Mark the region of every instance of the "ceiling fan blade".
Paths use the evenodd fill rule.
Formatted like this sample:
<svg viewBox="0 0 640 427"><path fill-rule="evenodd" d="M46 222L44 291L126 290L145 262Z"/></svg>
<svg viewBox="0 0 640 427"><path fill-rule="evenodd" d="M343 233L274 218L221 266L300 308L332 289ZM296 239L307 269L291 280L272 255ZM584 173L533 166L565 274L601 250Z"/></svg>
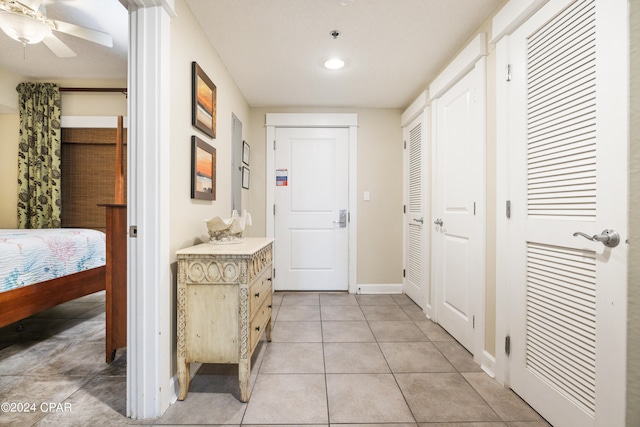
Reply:
<svg viewBox="0 0 640 427"><path fill-rule="evenodd" d="M61 21L53 20L55 26L55 30L64 33L90 41L108 47L113 47L113 42L110 34L65 22Z"/></svg>
<svg viewBox="0 0 640 427"><path fill-rule="evenodd" d="M56 37L52 34L43 39L43 42L56 56L64 58L77 56L75 52L72 51L69 47Z"/></svg>
<svg viewBox="0 0 640 427"><path fill-rule="evenodd" d="M18 0L19 3L35 12L39 10L43 2L43 0Z"/></svg>

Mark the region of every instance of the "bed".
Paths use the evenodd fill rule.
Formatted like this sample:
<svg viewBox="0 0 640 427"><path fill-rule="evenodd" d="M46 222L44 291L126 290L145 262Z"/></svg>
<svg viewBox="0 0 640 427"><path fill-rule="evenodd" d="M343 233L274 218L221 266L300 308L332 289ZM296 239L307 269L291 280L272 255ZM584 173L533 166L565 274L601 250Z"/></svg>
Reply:
<svg viewBox="0 0 640 427"><path fill-rule="evenodd" d="M99 231L83 229L42 229L40 230L0 230L0 327L16 322L44 310L67 301L105 289L106 259L105 234Z"/></svg>
<svg viewBox="0 0 640 427"><path fill-rule="evenodd" d="M115 203L97 205L105 208L106 220L106 234L90 229L0 230L0 328L62 303L106 289L106 362L112 362L115 358L116 350L127 345L127 217L125 181L126 171L123 116L117 116L114 195ZM27 250L26 240L42 244L46 247L53 248L53 255L37 251L37 255L23 256L22 252ZM86 246L87 253L83 255L77 246L75 250L67 240L73 236L80 241L79 246ZM94 241L89 239L89 235L96 236ZM77 269L66 269L73 264Z"/></svg>

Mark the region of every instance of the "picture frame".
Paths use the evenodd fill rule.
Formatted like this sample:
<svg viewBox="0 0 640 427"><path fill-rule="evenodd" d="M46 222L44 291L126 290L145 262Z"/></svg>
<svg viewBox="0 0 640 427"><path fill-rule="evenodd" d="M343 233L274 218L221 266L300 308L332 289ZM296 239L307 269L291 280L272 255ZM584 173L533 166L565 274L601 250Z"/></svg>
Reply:
<svg viewBox="0 0 640 427"><path fill-rule="evenodd" d="M216 200L216 149L196 136L192 136L191 179L191 198L205 200Z"/></svg>
<svg viewBox="0 0 640 427"><path fill-rule="evenodd" d="M207 75L197 63L193 60L192 65L192 125L212 138L216 138L216 113L217 89L215 85Z"/></svg>
<svg viewBox="0 0 640 427"><path fill-rule="evenodd" d="M249 189L250 183L250 171L248 167L243 166L242 171L242 188L245 189Z"/></svg>
<svg viewBox="0 0 640 427"><path fill-rule="evenodd" d="M250 158L250 148L249 144L245 141L243 141L242 160L242 162L248 166L249 166Z"/></svg>

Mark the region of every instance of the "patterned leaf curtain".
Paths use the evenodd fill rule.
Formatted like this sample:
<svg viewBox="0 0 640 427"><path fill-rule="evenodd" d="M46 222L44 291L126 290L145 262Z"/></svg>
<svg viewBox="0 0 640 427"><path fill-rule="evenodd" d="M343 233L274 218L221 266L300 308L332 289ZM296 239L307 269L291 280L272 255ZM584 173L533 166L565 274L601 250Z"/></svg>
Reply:
<svg viewBox="0 0 640 427"><path fill-rule="evenodd" d="M16 89L19 95L19 109L20 123L18 165L18 228L34 229L39 228L61 228L61 184L60 161L61 157L60 94L58 86L52 83L20 83Z"/></svg>

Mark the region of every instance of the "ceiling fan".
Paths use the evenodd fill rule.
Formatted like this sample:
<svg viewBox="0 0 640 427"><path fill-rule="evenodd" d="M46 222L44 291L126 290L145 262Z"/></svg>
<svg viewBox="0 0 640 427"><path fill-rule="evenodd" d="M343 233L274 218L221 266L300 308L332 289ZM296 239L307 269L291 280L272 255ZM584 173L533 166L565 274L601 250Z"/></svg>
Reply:
<svg viewBox="0 0 640 427"><path fill-rule="evenodd" d="M108 47L113 47L112 36L109 34L66 22L50 19L46 15L46 10L42 0L0 0L0 28L10 37L26 46L26 44L34 44L42 42L55 54L59 57L73 57L77 54L54 35L53 31L64 33Z"/></svg>

